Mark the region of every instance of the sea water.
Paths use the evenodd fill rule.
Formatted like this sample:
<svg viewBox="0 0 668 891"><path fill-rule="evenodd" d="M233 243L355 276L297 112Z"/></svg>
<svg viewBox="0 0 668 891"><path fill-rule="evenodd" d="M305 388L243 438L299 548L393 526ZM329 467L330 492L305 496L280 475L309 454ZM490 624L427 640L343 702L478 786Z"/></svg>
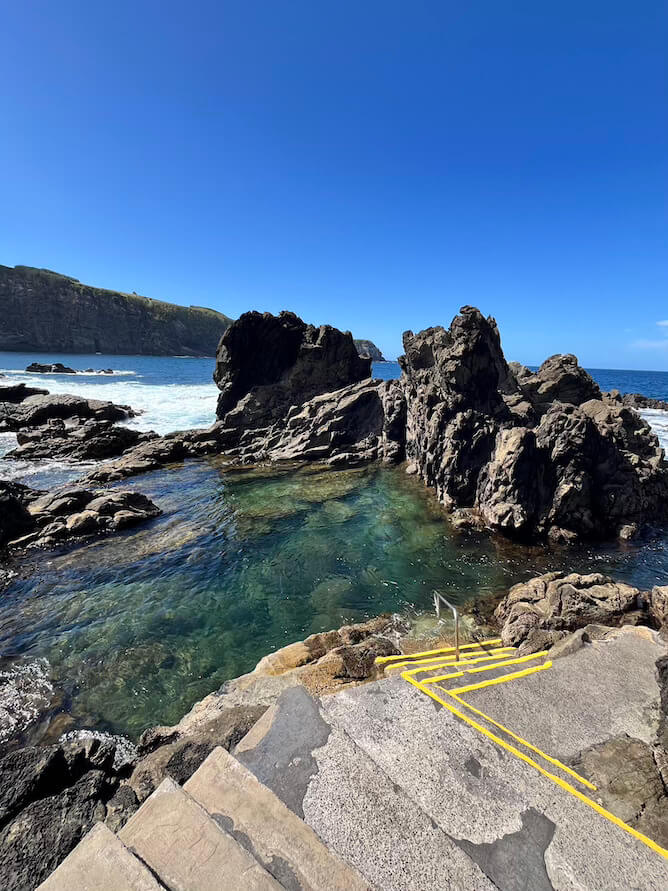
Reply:
<svg viewBox="0 0 668 891"><path fill-rule="evenodd" d="M251 669L264 654L309 634L389 611L412 617L428 617L435 587L459 603L503 593L511 584L548 570L601 571L646 589L667 579L668 537L655 534L637 542L570 548L521 547L484 533L456 533L430 491L399 468L370 467L335 471L318 468L234 469L215 457L149 473L117 484L144 492L163 508L163 516L138 528L63 551L36 555L36 573L15 580L0 599L0 671L22 678L40 675L40 696L52 690L50 710L67 715L68 728L87 727L136 737L146 726L177 721L192 704L231 678ZM210 378L214 360L142 357L24 355L0 353L0 368L9 378L49 389L129 404L144 411L132 424L161 432L210 424L214 417L217 390ZM668 399L668 374L592 371L601 385ZM80 466L23 465L0 459L0 477L47 485L82 474ZM30 375L20 370L33 361L61 361L75 368L115 368L115 375ZM376 363L375 376L398 377L397 363ZM667 416L656 412L658 431Z"/></svg>

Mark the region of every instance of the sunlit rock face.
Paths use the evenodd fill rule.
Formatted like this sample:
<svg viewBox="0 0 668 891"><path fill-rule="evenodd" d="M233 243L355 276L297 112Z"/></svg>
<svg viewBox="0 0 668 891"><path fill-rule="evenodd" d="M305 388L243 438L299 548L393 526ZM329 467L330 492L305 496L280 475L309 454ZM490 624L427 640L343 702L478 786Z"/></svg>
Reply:
<svg viewBox="0 0 668 891"><path fill-rule="evenodd" d="M510 536L527 539L544 538L566 541L578 538L632 537L643 524L665 519L668 501L668 473L659 443L646 422L614 395L602 395L598 386L572 355L550 357L536 373L514 363L512 367L505 362L496 323L472 307L464 307L448 329L431 328L416 335L409 331L404 336L405 355L400 360L407 411L406 454L412 468L434 489L443 505L458 512L458 521L492 528Z"/></svg>

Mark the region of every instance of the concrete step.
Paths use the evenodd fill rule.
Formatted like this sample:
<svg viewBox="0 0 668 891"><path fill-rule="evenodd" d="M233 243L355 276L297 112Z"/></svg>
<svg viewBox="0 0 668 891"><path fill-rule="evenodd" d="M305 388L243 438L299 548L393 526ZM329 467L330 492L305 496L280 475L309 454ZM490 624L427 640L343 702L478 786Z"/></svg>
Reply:
<svg viewBox="0 0 668 891"><path fill-rule="evenodd" d="M48 878L39 886L38 891L162 891L163 887L155 878L147 867L134 856L117 837L103 823L97 823L77 846Z"/></svg>
<svg viewBox="0 0 668 891"><path fill-rule="evenodd" d="M270 891L277 891L282 887L257 861L211 818L202 806L172 780L167 777L118 833L120 840L148 865L170 891Z"/></svg>
<svg viewBox="0 0 668 891"><path fill-rule="evenodd" d="M216 821L256 858L261 865L290 891L368 891L369 883L328 849L314 832L233 756L220 746L212 752L184 787L187 793L199 802Z"/></svg>
<svg viewBox="0 0 668 891"><path fill-rule="evenodd" d="M284 690L277 702L236 747L234 754L256 777L312 828L328 847L353 866L380 891L493 891L494 887L474 862L370 759L342 732L328 722L316 702L302 686Z"/></svg>

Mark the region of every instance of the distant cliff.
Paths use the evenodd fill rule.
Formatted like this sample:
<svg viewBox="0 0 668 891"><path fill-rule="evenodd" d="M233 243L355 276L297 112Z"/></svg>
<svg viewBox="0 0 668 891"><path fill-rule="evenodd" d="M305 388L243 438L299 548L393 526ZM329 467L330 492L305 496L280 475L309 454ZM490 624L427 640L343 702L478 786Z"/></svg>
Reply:
<svg viewBox="0 0 668 891"><path fill-rule="evenodd" d="M361 357L370 358L374 361L386 361L378 347L371 340L355 339L354 342L358 353Z"/></svg>
<svg viewBox="0 0 668 891"><path fill-rule="evenodd" d="M185 307L133 294L126 294L85 285L76 279L47 270L22 266L8 267L0 265L0 351L31 351L65 353L103 353L137 355L186 355L215 356L219 340L231 322L229 318L213 310L197 307Z"/></svg>

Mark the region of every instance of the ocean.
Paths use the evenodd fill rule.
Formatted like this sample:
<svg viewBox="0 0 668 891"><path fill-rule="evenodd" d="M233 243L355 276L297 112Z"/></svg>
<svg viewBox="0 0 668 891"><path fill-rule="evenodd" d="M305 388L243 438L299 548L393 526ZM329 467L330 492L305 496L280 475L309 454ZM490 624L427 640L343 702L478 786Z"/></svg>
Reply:
<svg viewBox="0 0 668 891"><path fill-rule="evenodd" d="M343 470L273 468L232 470L214 457L190 462L177 470L160 469L119 484L145 493L163 508L163 516L141 528L38 557L36 574L16 579L0 598L0 678L4 684L24 684L26 676L51 700L50 719L33 726L25 741L50 739L57 732L87 727L136 737L149 725L174 723L197 701L230 678L248 671L268 652L312 633L389 611L401 613L425 631L434 628L430 599L436 587L461 605L472 598L498 595L516 582L548 570L601 571L645 589L668 579L668 533L650 533L639 541L567 548L522 547L486 534L460 534L451 528L433 495L399 468L372 467ZM212 423L218 391L211 379L214 359L51 355L0 353L0 370L10 382L22 381L48 389L129 404L143 413L130 424L160 433ZM0 477L45 487L77 478L83 470L60 462L20 463L0 458ZM668 373L592 369L601 386L668 399ZM115 368L114 375L31 375L22 371L30 362L49 360L80 368ZM668 413L645 412L664 445L668 444ZM375 363L374 375L388 379L400 375L397 363ZM11 449L12 435L1 436L0 449Z"/></svg>

